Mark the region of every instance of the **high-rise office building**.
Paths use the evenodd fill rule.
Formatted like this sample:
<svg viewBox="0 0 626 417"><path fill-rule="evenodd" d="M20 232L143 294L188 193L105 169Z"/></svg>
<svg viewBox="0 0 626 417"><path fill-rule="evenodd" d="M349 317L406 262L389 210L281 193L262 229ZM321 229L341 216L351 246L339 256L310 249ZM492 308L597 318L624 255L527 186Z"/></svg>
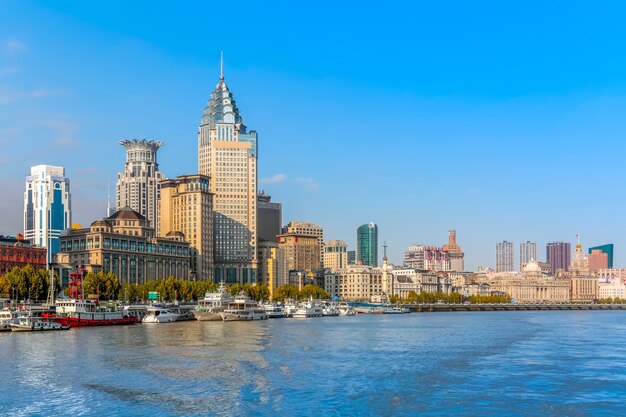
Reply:
<svg viewBox="0 0 626 417"><path fill-rule="evenodd" d="M282 205L283 204L271 201L271 196L267 195L262 190L257 197L257 227L258 241L260 242L265 241L278 242L277 236L281 234L282 220Z"/></svg>
<svg viewBox="0 0 626 417"><path fill-rule="evenodd" d="M356 251L352 250L347 252L348 259L348 263L349 265L353 265L356 264Z"/></svg>
<svg viewBox="0 0 626 417"><path fill-rule="evenodd" d="M324 250L324 268L336 271L344 269L348 266L348 257L347 246L345 241L339 240L331 240L326 243Z"/></svg>
<svg viewBox="0 0 626 417"><path fill-rule="evenodd" d="M608 254L598 249L594 249L588 256L588 267L590 270L607 269L609 264L609 260Z"/></svg>
<svg viewBox="0 0 626 417"><path fill-rule="evenodd" d="M378 254L377 250L378 246L377 244L378 240L378 226L374 223L370 223L368 224L364 224L357 228L357 263L377 267L378 265Z"/></svg>
<svg viewBox="0 0 626 417"><path fill-rule="evenodd" d="M307 222L296 222L292 221L282 228L282 234L294 234L298 235L315 237L317 241L319 254L319 263L315 269L320 269L324 268L323 259L324 250L324 246L323 229L315 224Z"/></svg>
<svg viewBox="0 0 626 417"><path fill-rule="evenodd" d="M253 130L248 132L232 94L224 81L223 71L220 71L219 80L206 106L200 123L198 135L198 166L200 174L208 175L211 179L211 191L214 195L213 205L215 242L214 243L215 281L247 283L255 283L257 278L257 133Z"/></svg>
<svg viewBox="0 0 626 417"><path fill-rule="evenodd" d="M607 268L613 268L613 263L614 245L612 244L606 244L602 245L596 246L588 248L588 253L591 254L595 250L599 250L604 253L607 254L607 260L608 264Z"/></svg>
<svg viewBox="0 0 626 417"><path fill-rule="evenodd" d="M190 267L192 279L199 280L213 280L213 224L212 195L210 191L210 178L204 175L196 174L180 176L175 179L168 179L160 182L159 216L159 235L165 237L174 232L182 232L186 241L190 243L191 262Z"/></svg>
<svg viewBox="0 0 626 417"><path fill-rule="evenodd" d="M537 244L534 242L527 241L520 244L520 254L519 258L520 266L520 272L526 264L532 260L538 261L537 256Z"/></svg>
<svg viewBox="0 0 626 417"><path fill-rule="evenodd" d="M559 269L567 271L570 265L571 261L571 247L570 243L564 242L551 242L546 245L546 262L550 264L552 272L552 274L556 274Z"/></svg>
<svg viewBox="0 0 626 417"><path fill-rule="evenodd" d="M31 175L27 177L24 196L24 237L33 244L43 248L47 248L47 263L52 262L52 255L58 253L60 249L60 236L62 231L71 228L71 205L70 182L65 176L65 171L63 167L47 165L39 165L31 168Z"/></svg>
<svg viewBox="0 0 626 417"><path fill-rule="evenodd" d="M456 230L449 230L449 239L448 243L443 246L443 251L447 252L449 256L450 270L460 272L464 271L464 254L460 246L456 242Z"/></svg>
<svg viewBox="0 0 626 417"><path fill-rule="evenodd" d="M287 264L288 271L306 271L311 274L318 269L320 269L321 260L320 259L319 244L316 236L294 233L286 233L278 236L280 249L284 250Z"/></svg>
<svg viewBox="0 0 626 417"><path fill-rule="evenodd" d="M510 272L514 271L514 249L513 242L504 241L502 242L498 242L496 246L496 272Z"/></svg>
<svg viewBox="0 0 626 417"><path fill-rule="evenodd" d="M126 149L126 159L123 172L119 172L116 187L116 211L128 206L142 215L150 222L150 226L158 231L158 214L159 182L165 178L159 170L157 159L157 151L165 144L160 141L141 139L133 139L131 140L123 140L118 143Z"/></svg>

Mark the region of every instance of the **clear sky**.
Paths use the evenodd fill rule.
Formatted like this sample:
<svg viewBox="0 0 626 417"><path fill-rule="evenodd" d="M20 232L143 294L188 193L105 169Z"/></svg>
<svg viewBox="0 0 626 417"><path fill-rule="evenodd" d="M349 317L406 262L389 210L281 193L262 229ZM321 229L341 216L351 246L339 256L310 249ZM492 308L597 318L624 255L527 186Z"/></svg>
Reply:
<svg viewBox="0 0 626 417"><path fill-rule="evenodd" d="M72 187L74 221L86 225L105 214L108 181L112 188L125 156L117 141L126 138L153 138L167 142L159 155L161 170L169 177L197 172L197 129L202 111L218 79L220 50L224 50L226 79L248 127L259 131L259 172L261 187L284 207L283 220L312 221L324 227L326 239L345 239L354 250L357 226L374 220L379 226L379 239L388 241L390 260L398 263L410 243L445 244L448 229L455 228L469 268L494 264L496 241L519 241L538 241L540 260L545 258L545 242L559 240L573 242L580 232L584 246L615 242L617 266L626 266L625 171L626 139L626 6L623 2L525 1L356 2L342 5L334 1L301 2L1 1L0 7L0 235L21 232L24 179L33 164L65 165Z"/></svg>

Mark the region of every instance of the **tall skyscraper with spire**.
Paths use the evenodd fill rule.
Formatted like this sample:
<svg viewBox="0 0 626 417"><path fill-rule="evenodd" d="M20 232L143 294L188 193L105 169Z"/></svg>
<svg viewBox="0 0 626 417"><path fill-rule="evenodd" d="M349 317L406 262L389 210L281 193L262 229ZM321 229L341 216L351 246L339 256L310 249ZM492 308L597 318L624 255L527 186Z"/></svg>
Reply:
<svg viewBox="0 0 626 417"><path fill-rule="evenodd" d="M215 267L214 280L232 283L255 283L257 278L257 133L253 130L248 132L235 101L224 80L223 67L223 59L221 59L219 80L207 103L200 123L198 135L198 165L199 173L211 177L210 190L214 195L214 263Z"/></svg>

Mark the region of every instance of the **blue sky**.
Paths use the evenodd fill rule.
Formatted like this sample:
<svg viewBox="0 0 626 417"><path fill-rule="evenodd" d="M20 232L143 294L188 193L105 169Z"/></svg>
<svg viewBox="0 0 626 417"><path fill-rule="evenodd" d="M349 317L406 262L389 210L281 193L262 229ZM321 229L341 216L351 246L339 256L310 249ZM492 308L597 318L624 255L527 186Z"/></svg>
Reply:
<svg viewBox="0 0 626 417"><path fill-rule="evenodd" d="M608 242L616 243L616 265L626 265L622 249L626 245L623 190L626 122L626 28L622 22L626 7L620 2L503 2L459 1L346 4L319 1L306 6L291 2L150 2L0 1L0 185L4 192L0 204L0 233L13 234L22 230L23 186L31 164L63 164L72 182L74 220L85 225L105 214L107 188L123 165L124 153L117 141L124 138L155 138L167 142L159 154L161 170L170 177L197 171L197 127L204 106L218 79L220 50L224 51L226 80L249 128L259 131L259 172L261 187L284 205L283 221L304 220L323 225L328 239L345 239L353 249L358 225L372 221L379 224L380 241L387 240L391 261L400 262L405 248L411 243L444 244L449 228L455 228L469 268L494 264L496 241L538 241L540 259L545 258L545 242L557 240L573 241L580 232L585 247Z"/></svg>

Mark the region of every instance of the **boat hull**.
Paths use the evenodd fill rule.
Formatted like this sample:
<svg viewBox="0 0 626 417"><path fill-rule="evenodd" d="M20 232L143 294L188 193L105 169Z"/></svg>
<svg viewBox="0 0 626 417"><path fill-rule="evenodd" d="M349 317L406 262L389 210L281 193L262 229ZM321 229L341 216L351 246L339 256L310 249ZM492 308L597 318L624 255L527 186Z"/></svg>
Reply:
<svg viewBox="0 0 626 417"><path fill-rule="evenodd" d="M206 311L202 312L194 311L194 315L197 321L221 321L223 320L220 314L220 312L212 312Z"/></svg>
<svg viewBox="0 0 626 417"><path fill-rule="evenodd" d="M133 317L113 317L109 318L105 317L100 318L82 317L80 315L76 316L60 316L52 314L42 314L42 316L50 319L64 326L73 327L103 326L118 325L128 325L137 323L137 318Z"/></svg>

